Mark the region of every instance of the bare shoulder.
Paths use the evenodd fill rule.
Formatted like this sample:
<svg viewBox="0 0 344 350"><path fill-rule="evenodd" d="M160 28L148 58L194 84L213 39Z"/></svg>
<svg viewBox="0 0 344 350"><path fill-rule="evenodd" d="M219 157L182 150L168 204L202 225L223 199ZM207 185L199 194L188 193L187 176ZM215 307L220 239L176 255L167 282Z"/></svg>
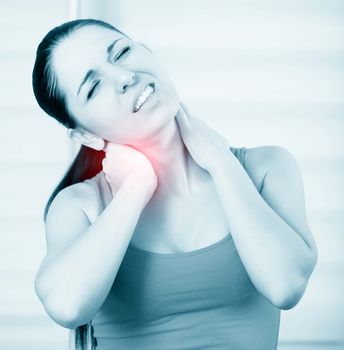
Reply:
<svg viewBox="0 0 344 350"><path fill-rule="evenodd" d="M264 182L266 176L268 172L272 169L280 168L282 170L284 165L293 163L295 166L296 160L290 151L283 147L275 145L265 145L263 146L254 147L250 148L246 148L245 157L245 167L248 174L258 190L261 192Z"/></svg>
<svg viewBox="0 0 344 350"><path fill-rule="evenodd" d="M95 190L92 185L86 182L79 182L65 188L58 193L66 199L71 200L75 202L83 203L84 201L89 199L91 197L95 196Z"/></svg>
<svg viewBox="0 0 344 350"><path fill-rule="evenodd" d="M66 188L65 187L66 192L65 196L71 200L82 209L87 216L91 223L94 219L94 216L98 213L99 201L99 191L97 187L97 183L95 181L95 187L88 182L79 182L72 185Z"/></svg>
<svg viewBox="0 0 344 350"><path fill-rule="evenodd" d="M49 208L46 218L45 223L47 250L47 254L46 261L69 245L83 233L91 223L89 215L92 201L96 196L96 190L88 183L81 182L69 186L59 191L53 200Z"/></svg>
<svg viewBox="0 0 344 350"><path fill-rule="evenodd" d="M72 185L66 187L59 192L54 199L49 210L54 210L55 206L65 208L65 210L71 210L77 208L83 211L88 218L90 222L94 214L93 214L97 207L98 201L98 192L94 186L87 182L79 182Z"/></svg>

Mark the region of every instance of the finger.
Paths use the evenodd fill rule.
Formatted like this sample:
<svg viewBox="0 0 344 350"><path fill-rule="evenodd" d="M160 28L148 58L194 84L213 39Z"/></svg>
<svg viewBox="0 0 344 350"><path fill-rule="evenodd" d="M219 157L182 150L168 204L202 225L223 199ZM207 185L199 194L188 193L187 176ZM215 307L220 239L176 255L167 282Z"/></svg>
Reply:
<svg viewBox="0 0 344 350"><path fill-rule="evenodd" d="M191 115L189 109L187 108L184 102L180 101L180 104L183 110L187 117L188 119Z"/></svg>
<svg viewBox="0 0 344 350"><path fill-rule="evenodd" d="M187 108L184 102L180 102L181 105L183 110L186 115L187 119L191 122L193 122L197 119L198 119L200 118L196 118L194 114L191 113L188 107Z"/></svg>
<svg viewBox="0 0 344 350"><path fill-rule="evenodd" d="M106 140L104 140L104 145L103 150L104 152L108 152L109 148L109 146L110 142Z"/></svg>
<svg viewBox="0 0 344 350"><path fill-rule="evenodd" d="M181 128L186 130L190 128L190 121L182 106L181 105L176 115L176 118L178 123L181 127Z"/></svg>
<svg viewBox="0 0 344 350"><path fill-rule="evenodd" d="M107 165L108 160L107 159L105 156L102 160L102 167L104 171Z"/></svg>
<svg viewBox="0 0 344 350"><path fill-rule="evenodd" d="M185 120L186 125L190 127L189 128L190 130L199 127L203 128L203 129L207 127L207 124L201 118L197 117L189 112L189 111L183 102L180 102L181 108L181 112L182 110L181 116L183 117L183 121Z"/></svg>
<svg viewBox="0 0 344 350"><path fill-rule="evenodd" d="M121 150L125 147L127 147L127 146L120 144L119 144L104 140L105 142L105 146L103 147L103 151L107 152L112 151Z"/></svg>

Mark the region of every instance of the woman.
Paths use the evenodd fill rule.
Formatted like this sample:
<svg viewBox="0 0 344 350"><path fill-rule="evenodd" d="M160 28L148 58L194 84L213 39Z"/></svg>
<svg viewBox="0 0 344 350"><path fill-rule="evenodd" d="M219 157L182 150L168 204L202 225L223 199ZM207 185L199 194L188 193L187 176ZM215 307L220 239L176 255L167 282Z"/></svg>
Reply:
<svg viewBox="0 0 344 350"><path fill-rule="evenodd" d="M106 23L89 18L65 23L51 30L39 45L33 72L33 89L39 105L51 116L67 127L69 136L82 145L72 165L49 199L44 215L47 237L47 253L35 278L35 290L50 317L62 326L77 330L76 340L84 338L85 329L93 333L88 339L98 349L276 349L281 309L287 310L295 306L301 298L317 260L317 248L306 218L302 179L296 159L284 147L264 146L247 149L230 147L224 138L197 117L192 115L180 101L174 86L150 49Z"/></svg>

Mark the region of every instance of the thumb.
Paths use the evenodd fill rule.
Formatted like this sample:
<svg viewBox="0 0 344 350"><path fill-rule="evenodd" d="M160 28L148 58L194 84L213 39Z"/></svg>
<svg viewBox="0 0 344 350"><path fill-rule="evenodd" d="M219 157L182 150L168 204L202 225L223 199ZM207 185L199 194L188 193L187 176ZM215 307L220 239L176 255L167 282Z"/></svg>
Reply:
<svg viewBox="0 0 344 350"><path fill-rule="evenodd" d="M109 151L110 143L109 141L105 140L104 141L104 145L103 150L104 152L108 152Z"/></svg>
<svg viewBox="0 0 344 350"><path fill-rule="evenodd" d="M180 106L180 107L176 115L176 120L179 127L180 131L186 133L190 129L191 125L191 123L181 103Z"/></svg>
<svg viewBox="0 0 344 350"><path fill-rule="evenodd" d="M109 152L111 151L123 149L124 145L115 143L105 140L104 141L104 146L102 150L105 152Z"/></svg>

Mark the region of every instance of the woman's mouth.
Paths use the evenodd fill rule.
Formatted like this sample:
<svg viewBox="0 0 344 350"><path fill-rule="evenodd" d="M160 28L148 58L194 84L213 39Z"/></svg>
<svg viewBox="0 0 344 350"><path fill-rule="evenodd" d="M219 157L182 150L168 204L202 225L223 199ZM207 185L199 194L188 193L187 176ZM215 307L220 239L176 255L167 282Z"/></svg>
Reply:
<svg viewBox="0 0 344 350"><path fill-rule="evenodd" d="M148 83L137 99L133 110L134 113L138 112L141 108L147 101L155 91L155 87L154 83Z"/></svg>

